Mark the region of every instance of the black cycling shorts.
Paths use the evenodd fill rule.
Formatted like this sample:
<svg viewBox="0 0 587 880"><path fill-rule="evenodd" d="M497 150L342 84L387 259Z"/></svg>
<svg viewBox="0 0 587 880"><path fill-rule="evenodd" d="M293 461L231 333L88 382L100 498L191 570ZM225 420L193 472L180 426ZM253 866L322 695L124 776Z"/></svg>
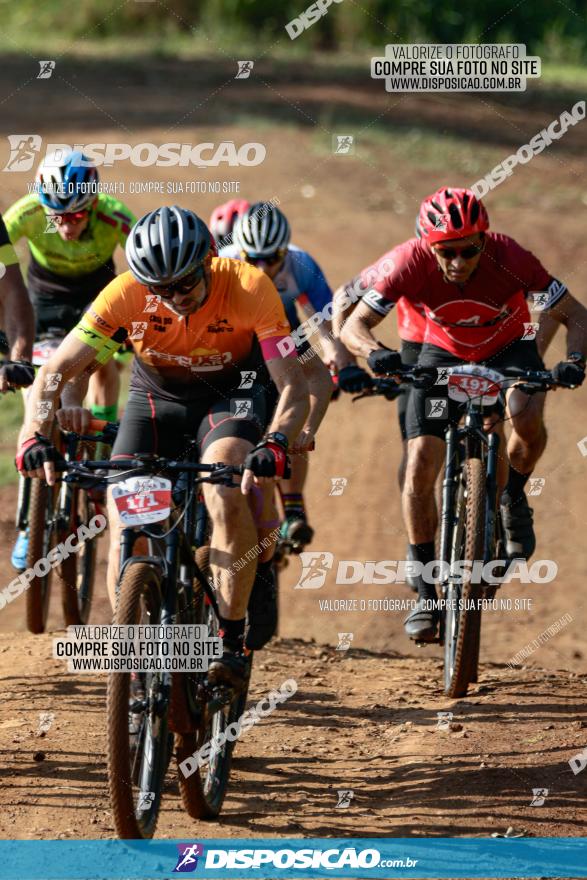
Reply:
<svg viewBox="0 0 587 880"><path fill-rule="evenodd" d="M59 276L38 264L32 257L29 265L27 281L29 291L35 309L37 337L56 331L61 331L65 334L75 327L88 307L104 288L116 275L112 260L108 261L96 271L80 277Z"/></svg>
<svg viewBox="0 0 587 880"><path fill-rule="evenodd" d="M198 441L200 457L215 440L231 437L247 440L254 445L260 441L266 427L267 413L264 388L260 387L235 392L235 398L222 398L212 402L195 401L187 402L163 399L149 392L135 390L130 393L112 452L112 458L132 456L138 453L151 453L170 458L182 458L187 451L188 440L194 439Z"/></svg>
<svg viewBox="0 0 587 880"><path fill-rule="evenodd" d="M413 388L409 396L406 417L406 427L408 439L426 435L436 436L443 440L448 424L458 424L462 415L464 404L448 399L447 385L436 385L429 389ZM544 365L534 340L517 340L480 363L498 371L506 367L518 367L530 370L544 370ZM453 366L467 362L444 350L431 344L423 344L418 364L424 366ZM447 406L426 403L430 400L446 400ZM431 411L442 413L440 417L429 417ZM495 407L491 407L487 412L495 411Z"/></svg>
<svg viewBox="0 0 587 880"><path fill-rule="evenodd" d="M407 440L406 423L406 416L408 401L412 388L410 384L406 383L402 385L402 392L397 399L397 411L399 424L402 440ZM418 363L419 356L422 349L422 343L412 341L402 340L400 350L402 363L407 366L412 366Z"/></svg>

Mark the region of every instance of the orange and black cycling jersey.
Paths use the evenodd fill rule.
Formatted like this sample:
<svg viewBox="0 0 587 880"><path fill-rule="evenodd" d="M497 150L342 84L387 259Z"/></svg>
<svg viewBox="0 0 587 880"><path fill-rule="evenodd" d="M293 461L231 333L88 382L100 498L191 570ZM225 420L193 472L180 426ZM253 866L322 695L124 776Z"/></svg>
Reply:
<svg viewBox="0 0 587 880"><path fill-rule="evenodd" d="M162 300L137 281L130 271L120 275L105 288L89 308L74 331L79 339L96 349L96 359L101 363L107 360L128 337L136 355L131 378L131 389L147 391L169 400L204 400L236 392L241 382L241 371L264 371L264 361L281 356L276 344L291 332L279 294L270 279L261 271L246 263L225 258L213 258L211 262L211 279L207 297L201 307L191 315L179 316Z"/></svg>

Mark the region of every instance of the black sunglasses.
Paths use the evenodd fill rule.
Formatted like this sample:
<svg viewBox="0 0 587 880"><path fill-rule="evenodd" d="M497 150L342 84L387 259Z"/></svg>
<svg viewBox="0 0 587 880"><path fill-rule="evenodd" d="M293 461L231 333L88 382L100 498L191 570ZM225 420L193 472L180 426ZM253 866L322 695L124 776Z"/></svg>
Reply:
<svg viewBox="0 0 587 880"><path fill-rule="evenodd" d="M176 294L185 295L189 293L203 278L205 273L204 266L200 265L196 270L189 275L169 285L162 287L148 286L150 292L160 297L164 300L171 300Z"/></svg>
<svg viewBox="0 0 587 880"><path fill-rule="evenodd" d="M248 255L245 251L241 251L242 258L248 263L252 265L257 265L261 263L271 266L275 265L283 259L285 255L285 251L281 249L271 256L264 256L256 257Z"/></svg>
<svg viewBox="0 0 587 880"><path fill-rule="evenodd" d="M482 252L485 246L483 245L472 245L461 248L445 247L438 247L434 248L435 253L442 257L442 258L451 260L458 256L459 256L466 260L472 259Z"/></svg>

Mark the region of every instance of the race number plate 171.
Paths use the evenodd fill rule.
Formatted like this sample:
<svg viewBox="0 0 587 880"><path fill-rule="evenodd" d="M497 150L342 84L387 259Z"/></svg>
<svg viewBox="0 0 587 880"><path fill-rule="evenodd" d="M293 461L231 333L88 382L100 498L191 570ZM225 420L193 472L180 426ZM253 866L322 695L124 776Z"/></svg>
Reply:
<svg viewBox="0 0 587 880"><path fill-rule="evenodd" d="M138 476L126 479L115 484L113 488L113 497L117 507L120 520L123 526L137 526L157 522L165 519L169 516L171 507L171 481L167 478L148 476Z"/></svg>

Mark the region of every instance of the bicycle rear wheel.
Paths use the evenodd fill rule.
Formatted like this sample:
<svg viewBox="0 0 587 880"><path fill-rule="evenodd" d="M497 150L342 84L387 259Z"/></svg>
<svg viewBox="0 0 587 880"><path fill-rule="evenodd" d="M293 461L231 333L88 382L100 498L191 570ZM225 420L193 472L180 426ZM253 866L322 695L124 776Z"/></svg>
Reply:
<svg viewBox="0 0 587 880"><path fill-rule="evenodd" d="M472 583L465 573L460 584L457 579L450 578L446 596L447 602L444 631L444 690L447 695L454 698L465 696L470 682L476 679L480 639L481 612L480 601L482 594L482 585ZM451 566L462 560L470 561L483 560L485 521L485 465L480 459L473 458L466 461L463 468L464 486L457 500L458 509L454 535Z"/></svg>
<svg viewBox="0 0 587 880"><path fill-rule="evenodd" d="M34 568L38 562L45 573L32 578L26 593L26 615L27 627L31 633L39 634L45 631L48 616L52 568L49 563L43 563L49 552L56 542L56 510L58 491L56 486L51 487L43 480L35 478L31 484L28 517L29 538L26 561L28 569Z"/></svg>
<svg viewBox="0 0 587 880"><path fill-rule="evenodd" d="M178 765L180 790L184 807L190 816L197 819L211 819L217 817L220 812L227 790L235 741L226 739L222 746L211 750L209 762L186 777L181 769L182 762L209 742L225 732L230 725L238 722L246 707L252 660L251 654L249 660L249 674L245 688L205 720L205 706L202 705L201 722L193 733L176 733L176 756ZM212 607L206 600L202 589L199 610L199 618L196 622L206 625L211 636L216 635L218 629L216 616ZM211 575L209 564L209 547L202 547L196 551L196 561L203 575L210 581Z"/></svg>
<svg viewBox="0 0 587 880"><path fill-rule="evenodd" d="M134 673L131 685L131 673L111 673L108 680L107 699L108 781L114 821L118 837L125 839L149 838L153 836L157 822L164 780L169 760L168 706L161 673ZM136 562L127 566L121 581L119 599L114 621L117 625L159 624L161 608L161 587L159 575L149 564ZM134 728L131 733L131 713Z"/></svg>
<svg viewBox="0 0 587 880"><path fill-rule="evenodd" d="M87 624L89 618L93 594L97 547L95 536L82 542L79 552L71 554L57 569L61 587L62 608L66 626ZM86 527L95 515L95 508L86 491L78 488L72 488L72 513L68 529L62 540L66 539L70 534L75 533L82 523Z"/></svg>

